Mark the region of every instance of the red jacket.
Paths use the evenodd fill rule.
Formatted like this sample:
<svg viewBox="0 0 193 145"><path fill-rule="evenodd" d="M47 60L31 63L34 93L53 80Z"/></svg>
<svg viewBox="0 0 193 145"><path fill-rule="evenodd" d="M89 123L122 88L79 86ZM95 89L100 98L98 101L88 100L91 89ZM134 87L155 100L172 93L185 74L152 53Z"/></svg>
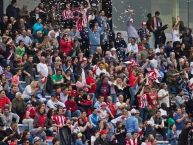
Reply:
<svg viewBox="0 0 193 145"><path fill-rule="evenodd" d="M28 107L26 110L25 115L24 113L23 119L26 119L26 115L27 111L30 112L29 117L33 119L35 118L36 112L36 108L34 107Z"/></svg>
<svg viewBox="0 0 193 145"><path fill-rule="evenodd" d="M107 103L108 107L113 115L114 117L116 115L116 111L115 106L116 105L112 104Z"/></svg>
<svg viewBox="0 0 193 145"><path fill-rule="evenodd" d="M70 112L75 112L77 109L77 105L75 101L73 101L67 100L65 103L66 109L72 111Z"/></svg>
<svg viewBox="0 0 193 145"><path fill-rule="evenodd" d="M137 79L136 75L134 75L132 71L133 71L133 68L131 66L129 69L129 85L130 87L134 87L136 85Z"/></svg>
<svg viewBox="0 0 193 145"><path fill-rule="evenodd" d="M45 127L46 119L47 119L46 114L39 114L39 113L35 116L34 121L34 128L42 127L43 129Z"/></svg>
<svg viewBox="0 0 193 145"><path fill-rule="evenodd" d="M93 83L96 83L96 80L92 77L87 77L86 79L86 83L89 85ZM92 85L91 88L90 87L88 92L91 93L95 93L96 89L96 84Z"/></svg>
<svg viewBox="0 0 193 145"><path fill-rule="evenodd" d="M70 41L62 39L60 41L60 52L62 53L66 53L67 56L69 56L71 52L74 45L74 44L73 40Z"/></svg>

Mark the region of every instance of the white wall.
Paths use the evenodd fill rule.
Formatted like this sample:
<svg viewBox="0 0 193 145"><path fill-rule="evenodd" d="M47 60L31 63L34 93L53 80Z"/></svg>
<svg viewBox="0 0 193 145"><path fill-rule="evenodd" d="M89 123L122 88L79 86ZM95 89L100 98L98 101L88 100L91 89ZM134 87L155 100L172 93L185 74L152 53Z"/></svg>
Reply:
<svg viewBox="0 0 193 145"><path fill-rule="evenodd" d="M30 11L34 9L40 2L42 0L17 0L17 5L20 9L21 7L22 9L23 5L27 5L28 9L28 11ZM3 0L4 4L4 14L6 11L7 6L11 3L11 0Z"/></svg>

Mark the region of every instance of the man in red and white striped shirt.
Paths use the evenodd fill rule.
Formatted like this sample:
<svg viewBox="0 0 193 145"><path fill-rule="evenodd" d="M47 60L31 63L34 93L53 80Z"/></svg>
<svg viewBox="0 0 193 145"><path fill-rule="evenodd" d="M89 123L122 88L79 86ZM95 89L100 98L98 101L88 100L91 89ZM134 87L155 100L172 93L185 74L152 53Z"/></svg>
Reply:
<svg viewBox="0 0 193 145"><path fill-rule="evenodd" d="M59 129L63 127L66 123L67 118L64 116L64 109L60 107L59 107L57 111L57 115L54 115L53 118L54 122L55 121L57 129L57 133L59 130Z"/></svg>
<svg viewBox="0 0 193 145"><path fill-rule="evenodd" d="M140 114L141 118L142 116L143 121L147 119L148 115L148 109L147 111L148 105L148 94L149 88L147 87L143 87L139 95L137 95L138 102L138 106L140 109L139 108ZM145 89L145 93L144 91Z"/></svg>
<svg viewBox="0 0 193 145"><path fill-rule="evenodd" d="M74 17L73 11L72 11L70 7L70 3L67 3L66 6L66 8L63 12L63 19L66 20L73 19Z"/></svg>

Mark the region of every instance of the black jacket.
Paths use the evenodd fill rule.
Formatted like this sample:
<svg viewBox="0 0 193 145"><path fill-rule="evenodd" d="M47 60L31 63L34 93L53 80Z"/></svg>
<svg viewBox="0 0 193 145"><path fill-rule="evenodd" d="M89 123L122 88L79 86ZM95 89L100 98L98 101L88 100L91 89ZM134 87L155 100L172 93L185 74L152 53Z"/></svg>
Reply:
<svg viewBox="0 0 193 145"><path fill-rule="evenodd" d="M96 139L94 143L94 145L110 145L110 143L106 140L104 140L100 137Z"/></svg>
<svg viewBox="0 0 193 145"><path fill-rule="evenodd" d="M13 17L17 19L19 18L19 9L10 4L6 9L6 15L9 17Z"/></svg>
<svg viewBox="0 0 193 145"><path fill-rule="evenodd" d="M193 127L188 127L190 128L184 128L179 136L179 138L178 145L188 145L188 135L191 129L193 129Z"/></svg>

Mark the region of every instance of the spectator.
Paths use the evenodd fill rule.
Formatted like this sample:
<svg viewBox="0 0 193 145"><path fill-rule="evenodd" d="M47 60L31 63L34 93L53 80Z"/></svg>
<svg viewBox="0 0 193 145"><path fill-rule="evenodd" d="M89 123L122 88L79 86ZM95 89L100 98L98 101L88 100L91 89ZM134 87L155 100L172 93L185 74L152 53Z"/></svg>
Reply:
<svg viewBox="0 0 193 145"><path fill-rule="evenodd" d="M20 40L19 43L18 47L16 47L16 53L17 57L21 57L22 58L25 53L25 49L23 40Z"/></svg>
<svg viewBox="0 0 193 145"><path fill-rule="evenodd" d="M77 110L77 104L74 99L74 97L69 97L67 101L65 103L67 111L67 116L71 118L72 117L79 117L80 115L80 110Z"/></svg>
<svg viewBox="0 0 193 145"><path fill-rule="evenodd" d="M142 22L142 26L138 31L139 36L141 40L144 38L148 39L150 35L150 33L148 29L147 30L146 22Z"/></svg>
<svg viewBox="0 0 193 145"><path fill-rule="evenodd" d="M93 22L91 29L90 30L90 26L89 23L88 24L87 28L88 26L88 31L90 43L91 48L90 52L91 50L91 54L94 54L96 52L96 48L100 46L100 40L101 42L100 37L100 35L102 31L102 30L99 26L98 22ZM89 16L88 21L89 22L90 22L92 18L90 17Z"/></svg>
<svg viewBox="0 0 193 145"><path fill-rule="evenodd" d="M47 119L45 112L45 104L40 104L38 108L37 113L35 116L34 120L33 124L34 122L34 129L31 130L32 135L34 136L38 136L42 138L44 142L46 139L46 135L45 130L46 132L46 125L45 127L46 123L46 119Z"/></svg>
<svg viewBox="0 0 193 145"><path fill-rule="evenodd" d="M161 91L160 89L158 93L159 105L163 104L161 103L166 103L167 107L170 107L169 96L168 97L169 93L167 89L167 85L166 84L162 84Z"/></svg>
<svg viewBox="0 0 193 145"><path fill-rule="evenodd" d="M30 21L33 26L34 22L35 24L36 22L39 18L41 19L45 19L45 15L40 11L39 7L37 7L33 10L35 11L31 11L30 16Z"/></svg>
<svg viewBox="0 0 193 145"><path fill-rule="evenodd" d="M6 104L9 104L9 108L10 106L9 110L11 110L11 103L7 96L6 95L4 90L1 90L0 93L0 109L4 109Z"/></svg>
<svg viewBox="0 0 193 145"><path fill-rule="evenodd" d="M19 10L20 9L16 8L17 4L17 1L16 0L12 0L10 5L7 7L6 11L6 15L9 17L13 17L17 19L18 19L19 15Z"/></svg>
<svg viewBox="0 0 193 145"><path fill-rule="evenodd" d="M94 145L104 144L108 144L108 141L106 140L107 132L108 134L107 130L101 130L100 133L99 137L95 140Z"/></svg>
<svg viewBox="0 0 193 145"><path fill-rule="evenodd" d="M33 26L33 35L34 35L38 32L40 31L41 33L43 30L42 19L40 18L38 18L37 21Z"/></svg>
<svg viewBox="0 0 193 145"><path fill-rule="evenodd" d="M69 38L68 32L64 32L62 39L60 41L60 53L64 54L62 53L65 53L66 56L70 56L72 50L74 45L73 39L70 37Z"/></svg>
<svg viewBox="0 0 193 145"><path fill-rule="evenodd" d="M41 138L40 137L36 137L33 139L34 145L41 145L42 141L41 143Z"/></svg>
<svg viewBox="0 0 193 145"><path fill-rule="evenodd" d="M56 72L57 73L52 75L52 80L55 85L62 84L64 83L64 80L62 75L62 71L59 69L57 69Z"/></svg>
<svg viewBox="0 0 193 145"><path fill-rule="evenodd" d="M97 83L96 90L97 94L96 95L97 99L99 96L103 96L106 101L108 95L109 97L110 94L110 85L108 83L108 79L106 75L105 77L103 77L101 81Z"/></svg>
<svg viewBox="0 0 193 145"><path fill-rule="evenodd" d="M33 95L34 97L39 89L38 82L36 81L32 81L31 84L26 86L23 92L23 96L25 101L29 101L29 100Z"/></svg>
<svg viewBox="0 0 193 145"><path fill-rule="evenodd" d="M175 124L174 124L170 126L170 129L167 136L168 136L169 143L172 145L177 145L177 139L176 128Z"/></svg>
<svg viewBox="0 0 193 145"><path fill-rule="evenodd" d="M50 99L48 101L46 106L47 108L47 110L52 109L57 110L58 107L62 107L65 108L65 107L64 103L63 103L59 101L58 102L57 96L53 95L52 95Z"/></svg>
<svg viewBox="0 0 193 145"><path fill-rule="evenodd" d="M128 145L134 144L138 144L138 133L136 132L132 132L132 137L130 139L129 136L127 140L126 138L126 144L130 144Z"/></svg>
<svg viewBox="0 0 193 145"><path fill-rule="evenodd" d="M35 74L34 76L35 73L33 69L33 64L34 66L33 61L33 56L28 56L28 60L27 61L24 65L23 68L23 72L25 76L26 85L29 85L31 81L32 82L34 79Z"/></svg>
<svg viewBox="0 0 193 145"><path fill-rule="evenodd" d="M192 127L190 122L186 122L185 126L180 134L178 144L180 145L189 143L188 142L188 135L189 131L193 128Z"/></svg>
<svg viewBox="0 0 193 145"><path fill-rule="evenodd" d="M33 140L33 139L29 131L25 130L24 131L22 135L21 140L21 141L23 144L21 145L25 144L24 145L28 144L32 144Z"/></svg>
<svg viewBox="0 0 193 145"><path fill-rule="evenodd" d="M5 105L4 111L3 114L3 120L5 121L4 124L5 122L5 127L8 128L10 127L13 122L18 123L19 123L20 118L17 114L13 113L10 111L9 112L10 106L9 105Z"/></svg>
<svg viewBox="0 0 193 145"><path fill-rule="evenodd" d="M28 47L32 45L32 41L30 37L26 35L28 34L27 33L25 29L23 29L21 34L16 38L16 42L18 45L21 39L25 45L26 46Z"/></svg>
<svg viewBox="0 0 193 145"><path fill-rule="evenodd" d="M99 120L98 111L98 109L94 108L92 113L93 114L89 115L89 121L94 128L97 129Z"/></svg>
<svg viewBox="0 0 193 145"><path fill-rule="evenodd" d="M7 96L10 100L11 102L15 97L17 92L19 92L19 90L18 86L12 85L9 92L8 91Z"/></svg>
<svg viewBox="0 0 193 145"><path fill-rule="evenodd" d="M131 133L134 132L138 132L139 131L138 122L137 118L135 117L136 111L137 110L133 109L130 111L131 115L131 116L127 118L126 122L126 126L127 134L131 137L132 136Z"/></svg>
<svg viewBox="0 0 193 145"><path fill-rule="evenodd" d="M164 121L162 117L161 118L161 113L158 109L158 111L156 111L156 113L155 117L153 117L151 118L152 126L154 126L156 131L157 132L162 135L163 139L166 140L166 132L164 126Z"/></svg>
<svg viewBox="0 0 193 145"><path fill-rule="evenodd" d="M25 109L25 103L23 99L22 94L19 92L17 92L14 99L12 101L12 112L18 114L16 115L20 116L21 119L24 115Z"/></svg>
<svg viewBox="0 0 193 145"><path fill-rule="evenodd" d="M18 131L18 124L16 122L12 122L10 128L6 129L6 134L7 134L5 142L8 143L8 141L14 141L18 139L19 137L20 139L20 135Z"/></svg>
<svg viewBox="0 0 193 145"><path fill-rule="evenodd" d="M17 69L19 70L16 70L16 74L12 77L11 82L11 84L16 86L21 87L19 86L20 80L20 78L22 73L21 69Z"/></svg>
<svg viewBox="0 0 193 145"><path fill-rule="evenodd" d="M36 113L36 108L33 106L32 106L31 102L28 102L27 105L24 116L23 117L22 123L25 124L27 124L29 126L29 130L33 129L34 127L34 125L33 124Z"/></svg>
<svg viewBox="0 0 193 145"><path fill-rule="evenodd" d="M181 108L178 108L175 116L174 117L175 123L176 121L176 126L177 136L179 136L181 132L184 127L185 123L185 120L187 116L186 115L182 115L182 113Z"/></svg>

